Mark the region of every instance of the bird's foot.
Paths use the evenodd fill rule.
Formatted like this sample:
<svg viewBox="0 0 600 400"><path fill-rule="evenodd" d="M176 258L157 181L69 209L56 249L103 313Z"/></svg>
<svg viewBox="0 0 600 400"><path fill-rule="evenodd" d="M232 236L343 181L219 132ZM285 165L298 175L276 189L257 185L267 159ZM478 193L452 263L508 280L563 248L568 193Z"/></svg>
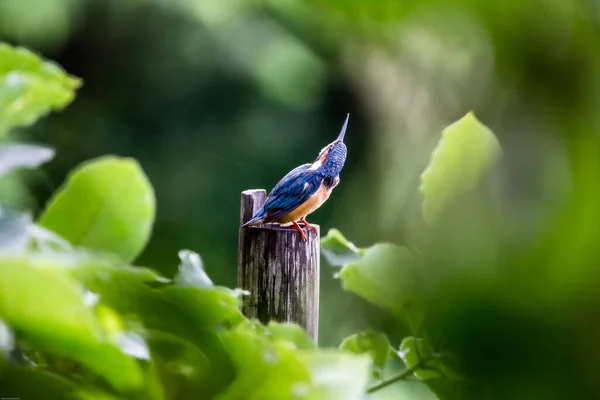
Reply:
<svg viewBox="0 0 600 400"><path fill-rule="evenodd" d="M306 218L301 218L301 222L303 223L305 227L310 229L314 231L316 236L318 236L319 232L317 227L308 223L305 219Z"/></svg>
<svg viewBox="0 0 600 400"><path fill-rule="evenodd" d="M299 231L301 235L301 239L302 241L306 241L307 239L307 237L302 228L294 221L293 223L294 229L298 230Z"/></svg>

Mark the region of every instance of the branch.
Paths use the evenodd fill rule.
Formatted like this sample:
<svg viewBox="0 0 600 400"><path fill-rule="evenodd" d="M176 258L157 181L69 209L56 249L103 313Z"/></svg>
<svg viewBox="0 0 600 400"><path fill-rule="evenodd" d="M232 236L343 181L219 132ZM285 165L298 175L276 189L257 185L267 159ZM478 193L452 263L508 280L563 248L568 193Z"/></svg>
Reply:
<svg viewBox="0 0 600 400"><path fill-rule="evenodd" d="M396 374L387 380L384 381L371 387L367 391L367 393L372 393L388 386L398 381L403 380L407 378L414 373L414 371L421 367L422 362L419 362L411 367L404 370Z"/></svg>

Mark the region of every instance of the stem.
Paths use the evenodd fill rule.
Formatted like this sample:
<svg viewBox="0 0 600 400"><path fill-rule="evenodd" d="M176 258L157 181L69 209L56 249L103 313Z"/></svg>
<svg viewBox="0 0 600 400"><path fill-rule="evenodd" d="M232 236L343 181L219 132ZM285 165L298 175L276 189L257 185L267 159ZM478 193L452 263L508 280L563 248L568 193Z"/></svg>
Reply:
<svg viewBox="0 0 600 400"><path fill-rule="evenodd" d="M394 375L389 379L382 382L371 387L367 391L367 393L372 393L388 386L398 381L403 380L408 377L416 370L421 367L421 363L417 363L417 364L398 373Z"/></svg>

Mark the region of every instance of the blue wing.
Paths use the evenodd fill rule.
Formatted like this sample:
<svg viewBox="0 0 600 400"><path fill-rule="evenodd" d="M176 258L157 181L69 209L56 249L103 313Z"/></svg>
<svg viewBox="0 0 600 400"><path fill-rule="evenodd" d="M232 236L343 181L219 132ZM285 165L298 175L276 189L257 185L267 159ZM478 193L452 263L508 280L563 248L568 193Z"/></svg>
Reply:
<svg viewBox="0 0 600 400"><path fill-rule="evenodd" d="M305 164L296 168L291 171L279 181L268 196L264 205L249 222L243 225L245 226L262 219L264 223L272 222L284 216L295 209L302 204L318 190L320 183L318 176L310 168L311 164Z"/></svg>

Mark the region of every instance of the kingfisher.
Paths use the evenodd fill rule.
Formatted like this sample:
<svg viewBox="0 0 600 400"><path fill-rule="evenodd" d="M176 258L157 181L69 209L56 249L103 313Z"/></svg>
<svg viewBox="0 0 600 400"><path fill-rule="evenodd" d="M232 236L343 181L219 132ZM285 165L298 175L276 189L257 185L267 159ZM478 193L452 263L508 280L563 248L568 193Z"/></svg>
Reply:
<svg viewBox="0 0 600 400"><path fill-rule="evenodd" d="M307 236L299 225L298 220L307 228L318 234L318 229L306 221L305 217L318 209L329 197L332 191L340 182L339 175L344 165L347 154L347 147L343 142L349 118L348 113L337 139L323 148L313 163L307 163L294 168L278 182L268 195L264 204L249 221L241 227L261 225L268 223L277 223L283 226L291 226L300 233L302 242L307 240Z"/></svg>

